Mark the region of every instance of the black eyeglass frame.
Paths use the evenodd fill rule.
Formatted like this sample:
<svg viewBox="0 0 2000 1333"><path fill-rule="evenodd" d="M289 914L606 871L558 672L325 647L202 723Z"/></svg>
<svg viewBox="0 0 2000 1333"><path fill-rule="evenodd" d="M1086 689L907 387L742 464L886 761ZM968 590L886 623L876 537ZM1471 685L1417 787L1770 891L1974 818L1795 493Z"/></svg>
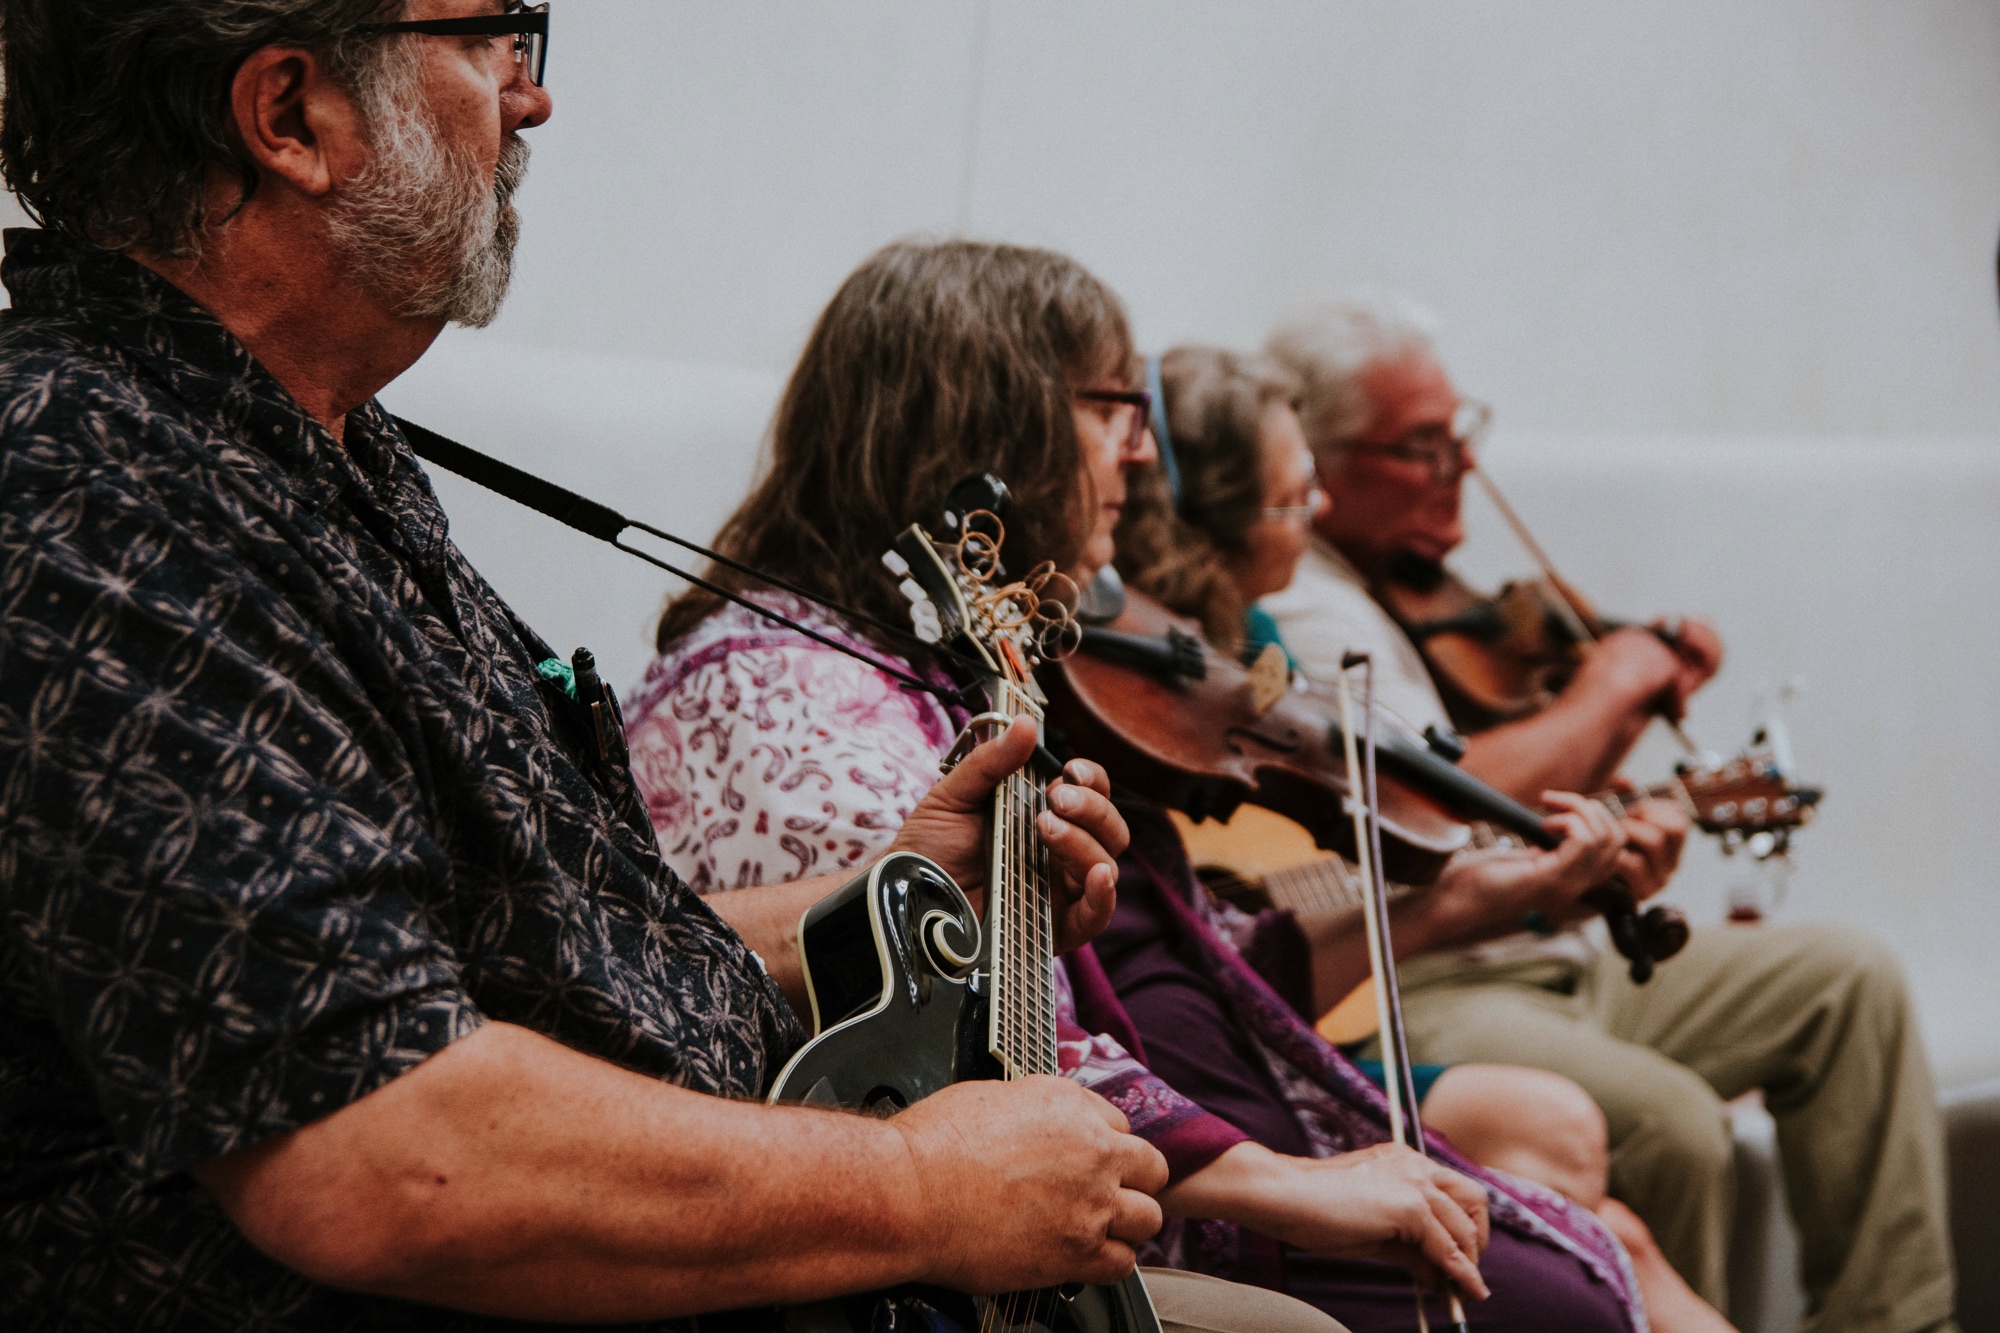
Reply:
<svg viewBox="0 0 2000 1333"><path fill-rule="evenodd" d="M1138 409L1130 436L1122 447L1129 449L1137 447L1145 432L1150 427L1152 398L1150 392L1138 390L1072 389L1072 397L1085 401L1111 403L1134 406Z"/></svg>
<svg viewBox="0 0 2000 1333"><path fill-rule="evenodd" d="M368 36L407 33L442 36L515 36L516 61L527 63L532 82L538 87L543 86L547 58L549 23L549 3L516 8L501 14L449 19L422 20L366 25L355 31Z"/></svg>

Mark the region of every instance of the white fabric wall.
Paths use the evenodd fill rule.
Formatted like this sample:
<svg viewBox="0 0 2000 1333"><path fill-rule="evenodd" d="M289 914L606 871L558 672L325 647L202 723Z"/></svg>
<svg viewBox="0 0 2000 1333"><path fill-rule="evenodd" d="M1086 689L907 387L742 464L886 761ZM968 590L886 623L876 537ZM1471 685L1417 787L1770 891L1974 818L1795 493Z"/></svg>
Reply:
<svg viewBox="0 0 2000 1333"><path fill-rule="evenodd" d="M536 134L521 278L499 332L510 340L781 368L842 275L886 239L929 230L1046 243L1078 255L1127 297L1144 340L1259 341L1275 310L1302 295L1364 283L1407 288L1445 316L1451 364L1509 422L1556 430L1952 433L2000 431L1993 255L2000 201L2000 9L1986 0L1696 0L1649 6L1549 0L1530 6L1446 0L568 0L558 5L549 69L557 116Z"/></svg>
<svg viewBox="0 0 2000 1333"><path fill-rule="evenodd" d="M1569 574L1613 612L1710 611L1732 653L1691 723L1712 748L1740 742L1756 692L1797 674L1809 688L1791 713L1801 764L1830 791L1823 819L1802 838L1788 916L1846 920L1888 939L1908 963L1942 1067L1953 1080L2000 1072L2000 971L1987 960L1999 885L1988 821L2000 807L2000 727L1992 683L2000 602L2000 344L1992 247L2000 213L2000 9L1986 0L1692 0L1676 5L1276 0L562 0L550 50L556 119L536 132L518 282L496 330L453 334L387 397L402 410L701 537L741 495L782 372L839 278L882 242L918 231L1052 244L1082 258L1124 294L1147 347L1194 339L1252 345L1288 301L1361 284L1402 288L1436 308L1457 378L1500 413L1489 462ZM558 646L592 643L616 679L635 675L667 579L449 480L440 487L472 557ZM1498 576L1526 567L1475 500L1468 570ZM1698 918L1715 918L1727 869L1699 848L1677 890ZM1653 743L1634 769L1657 773L1668 753Z"/></svg>

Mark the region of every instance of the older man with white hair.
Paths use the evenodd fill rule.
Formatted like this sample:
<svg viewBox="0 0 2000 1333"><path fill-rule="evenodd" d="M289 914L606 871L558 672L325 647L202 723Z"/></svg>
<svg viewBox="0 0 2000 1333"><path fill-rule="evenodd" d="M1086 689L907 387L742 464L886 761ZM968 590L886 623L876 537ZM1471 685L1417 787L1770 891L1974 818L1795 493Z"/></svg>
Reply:
<svg viewBox="0 0 2000 1333"><path fill-rule="evenodd" d="M1606 1113L1612 1144L1611 1191L1645 1217L1669 1259L1709 1303L1723 1307L1734 1188L1725 1101L1757 1088L1776 1120L1784 1177L1801 1240L1810 1329L1890 1333L1952 1328L1953 1286L1940 1130L1931 1075L1899 966L1879 943L1849 930L1803 924L1704 928L1643 987L1627 978L1620 959L1578 931L1524 933L1471 951L1419 958L1401 968L1412 1048L1426 1062L1502 1062L1547 1068L1582 1083ZM1434 575L1462 539L1461 482L1474 465L1475 424L1440 362L1427 315L1404 299L1380 296L1306 307L1280 323L1267 349L1301 377L1303 419L1330 507L1316 522L1316 544L1291 587L1264 602L1305 670L1332 673L1350 649L1372 653L1381 703L1417 729L1452 726L1446 703L1414 643L1373 592L1386 578ZM1721 642L1703 621L1688 619L1677 636L1631 627L1605 636L1551 704L1524 719L1475 719L1463 767L1533 804L1547 790L1600 791L1654 716L1678 714L1721 663ZM1627 822L1633 841L1676 854L1688 822L1673 806L1648 801Z"/></svg>

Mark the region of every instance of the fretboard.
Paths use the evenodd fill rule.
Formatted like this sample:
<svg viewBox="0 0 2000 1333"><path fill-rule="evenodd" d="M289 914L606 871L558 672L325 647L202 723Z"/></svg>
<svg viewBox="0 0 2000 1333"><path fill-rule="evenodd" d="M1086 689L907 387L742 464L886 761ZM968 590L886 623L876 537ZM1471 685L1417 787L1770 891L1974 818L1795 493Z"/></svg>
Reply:
<svg viewBox="0 0 2000 1333"><path fill-rule="evenodd" d="M990 1048L1012 1078L1058 1073L1053 965L1054 942L1048 850L1034 828L1045 801L1044 785L1026 768L1003 781L995 791L992 817L993 845L988 897ZM1007 685L998 712L1040 715L1035 702Z"/></svg>
<svg viewBox="0 0 2000 1333"><path fill-rule="evenodd" d="M1684 783L1678 777L1629 793L1607 791L1595 794L1592 799L1605 806L1616 817L1622 820L1627 816L1632 806L1646 799L1661 799L1673 801L1694 817L1697 813L1695 804Z"/></svg>
<svg viewBox="0 0 2000 1333"><path fill-rule="evenodd" d="M1632 808L1643 800L1660 799L1674 801L1694 819L1699 815L1696 804L1682 780L1675 778L1631 792L1605 790L1588 798L1603 806L1621 821L1627 818ZM1485 848L1514 836L1505 831L1484 822L1474 823L1473 847Z"/></svg>
<svg viewBox="0 0 2000 1333"><path fill-rule="evenodd" d="M1329 852L1305 862L1267 873L1262 877L1261 885L1273 906L1301 913L1330 912L1360 906L1363 900L1358 872L1337 854Z"/></svg>

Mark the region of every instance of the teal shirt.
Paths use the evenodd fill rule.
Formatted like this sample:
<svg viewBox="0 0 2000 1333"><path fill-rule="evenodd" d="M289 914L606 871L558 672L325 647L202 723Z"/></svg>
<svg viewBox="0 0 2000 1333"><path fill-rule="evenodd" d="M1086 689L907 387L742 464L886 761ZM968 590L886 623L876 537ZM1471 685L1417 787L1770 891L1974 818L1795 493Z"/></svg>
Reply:
<svg viewBox="0 0 2000 1333"><path fill-rule="evenodd" d="M1295 672L1299 666L1284 643L1277 620L1259 604L1254 603L1247 608L1245 615L1245 634L1246 646L1243 659L1247 664L1255 661L1269 645L1275 644L1284 652L1288 667Z"/></svg>

